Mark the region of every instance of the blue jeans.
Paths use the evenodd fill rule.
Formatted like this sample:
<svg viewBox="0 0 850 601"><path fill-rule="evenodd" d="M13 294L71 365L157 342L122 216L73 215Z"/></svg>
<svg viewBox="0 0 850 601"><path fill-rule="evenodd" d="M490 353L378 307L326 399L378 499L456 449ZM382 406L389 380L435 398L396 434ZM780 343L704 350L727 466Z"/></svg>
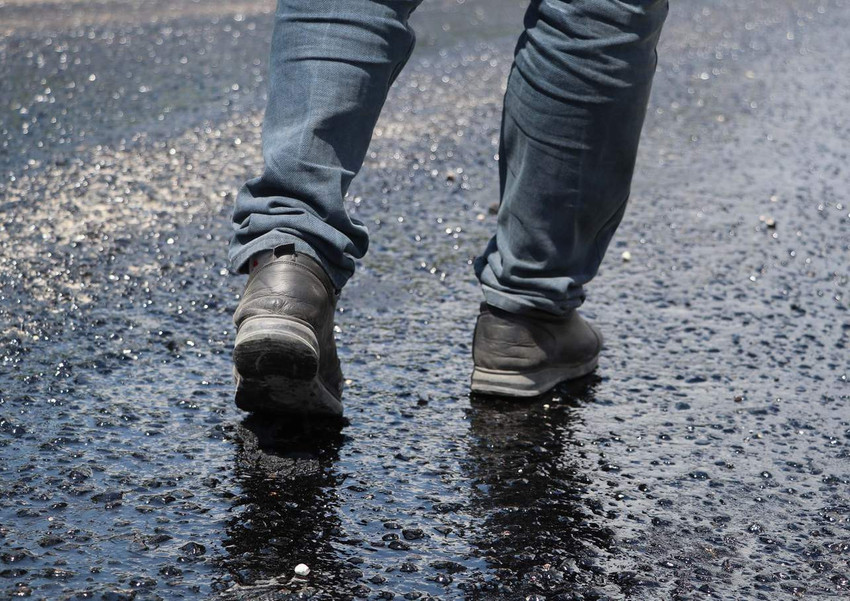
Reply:
<svg viewBox="0 0 850 601"><path fill-rule="evenodd" d="M656 46L667 11L667 0L530 0L505 94L499 157L500 203L496 233L474 265L487 303L513 313L536 309L561 316L584 301L583 285L594 276L625 209L656 61ZM407 20L421 0L278 0L272 44L268 100L263 129L264 172L244 185L235 202L230 260L234 270L245 271L251 256L287 243L321 261L339 290L354 273L354 260L364 256L369 242L366 226L348 215L342 199L362 163L388 90L413 50L414 34Z"/></svg>

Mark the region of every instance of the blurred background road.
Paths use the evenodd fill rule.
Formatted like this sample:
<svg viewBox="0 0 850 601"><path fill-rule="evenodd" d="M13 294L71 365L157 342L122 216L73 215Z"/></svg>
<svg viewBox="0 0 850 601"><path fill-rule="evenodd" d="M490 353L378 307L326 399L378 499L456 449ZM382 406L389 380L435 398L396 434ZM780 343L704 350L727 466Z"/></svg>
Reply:
<svg viewBox="0 0 850 601"><path fill-rule="evenodd" d="M850 119L850 3L846 0L681 0L672 2L629 211L583 309L606 333L607 347L597 375L530 403L507 404L468 398L470 340L479 296L469 264L493 231L500 101L524 4L513 0L430 0L413 17L420 45L391 93L363 172L351 188L350 209L370 226L373 246L341 300L337 331L348 384L345 402L350 423L340 430L247 418L232 403L230 318L243 282L227 273L228 214L238 185L261 169L260 133L273 5L269 1L0 0L0 479L0 596L45 599L731 599L847 598L850 587L850 413L848 405L848 259L850 255ZM299 562L312 569L306 578L293 578Z"/></svg>

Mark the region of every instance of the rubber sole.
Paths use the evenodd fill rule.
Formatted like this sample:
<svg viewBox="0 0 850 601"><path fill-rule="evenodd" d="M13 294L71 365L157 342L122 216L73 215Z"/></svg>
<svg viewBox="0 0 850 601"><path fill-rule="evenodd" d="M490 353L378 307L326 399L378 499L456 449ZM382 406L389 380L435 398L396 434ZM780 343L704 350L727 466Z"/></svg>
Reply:
<svg viewBox="0 0 850 601"><path fill-rule="evenodd" d="M312 328L304 323L284 317L258 317L247 319L240 325L233 350L234 372L237 386L236 403L239 408L250 412L334 416L339 417L343 414L342 402L324 384L319 377L319 345Z"/></svg>
<svg viewBox="0 0 850 601"><path fill-rule="evenodd" d="M562 382L583 377L595 370L598 364L598 355L590 361L575 365L550 367L528 372L515 372L492 370L475 367L472 374L471 383L471 391L477 394L506 397L529 398L544 394Z"/></svg>

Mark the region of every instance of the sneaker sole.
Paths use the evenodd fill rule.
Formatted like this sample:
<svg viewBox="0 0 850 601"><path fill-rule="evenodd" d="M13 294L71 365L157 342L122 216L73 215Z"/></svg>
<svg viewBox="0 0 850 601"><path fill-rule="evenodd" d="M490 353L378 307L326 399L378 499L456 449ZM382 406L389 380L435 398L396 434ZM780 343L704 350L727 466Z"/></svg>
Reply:
<svg viewBox="0 0 850 601"><path fill-rule="evenodd" d="M472 374L471 383L471 389L473 393L495 396L527 398L539 396L549 391L561 382L580 378L594 371L598 364L598 355L586 363L575 365L551 367L529 372L513 372L493 370L475 367Z"/></svg>
<svg viewBox="0 0 850 601"><path fill-rule="evenodd" d="M239 408L247 411L270 413L294 413L312 415L341 416L343 412L341 400L331 393L318 376L319 360L319 345L312 328L301 322L283 317L260 317L247 319L240 326L233 350L234 372L237 385L236 403Z"/></svg>

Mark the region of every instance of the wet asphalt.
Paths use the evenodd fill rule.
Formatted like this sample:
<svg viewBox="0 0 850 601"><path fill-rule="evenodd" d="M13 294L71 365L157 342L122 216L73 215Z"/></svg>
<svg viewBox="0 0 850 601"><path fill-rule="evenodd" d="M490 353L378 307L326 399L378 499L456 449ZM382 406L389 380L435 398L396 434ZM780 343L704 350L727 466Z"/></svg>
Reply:
<svg viewBox="0 0 850 601"><path fill-rule="evenodd" d="M237 185L260 170L259 141L272 6L269 2L118 0L86 2L7 0L0 2L0 553L0 598L67 599L509 599L846 599L850 594L850 440L848 275L850 255L850 70L850 3L846 0L681 0L671 5L629 209L583 310L606 334L607 346L597 374L532 402L508 403L467 395L472 327L480 298L469 263L490 236L498 187L495 159L500 103L523 3L504 0L431 0L413 16L421 44L390 96L363 172L351 189L349 209L370 225L373 246L339 303L338 340L346 376L346 424L338 426L246 417L233 404L230 319L243 282L227 272L228 215Z"/></svg>

